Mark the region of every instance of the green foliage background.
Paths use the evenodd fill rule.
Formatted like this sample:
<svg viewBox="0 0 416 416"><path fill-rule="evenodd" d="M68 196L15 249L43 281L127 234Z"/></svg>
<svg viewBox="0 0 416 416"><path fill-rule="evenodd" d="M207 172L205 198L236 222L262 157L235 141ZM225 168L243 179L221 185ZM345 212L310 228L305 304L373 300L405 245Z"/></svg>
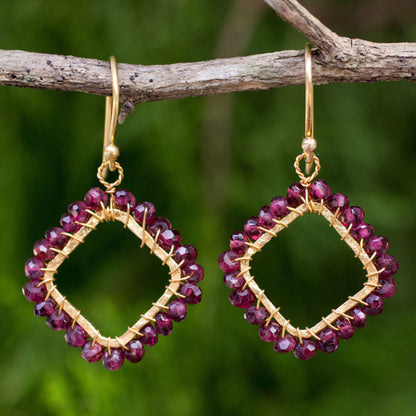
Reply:
<svg viewBox="0 0 416 416"><path fill-rule="evenodd" d="M415 251L415 167L416 89L410 82L316 86L315 90L315 124L323 177L335 191L347 194L353 203L364 207L367 220L391 242L390 252L400 260L397 295L386 302L385 312L355 334L353 340L342 343L334 355L317 354L313 361L301 362L290 356L280 356L258 338L255 328L242 319L242 311L232 307L217 264L218 254L226 249L228 236L276 195L281 195L296 178L291 164L300 150L304 119L303 86L268 91L240 93L225 97L189 99L141 104L118 130L117 137L126 176L124 184L140 200L153 201L159 215L167 216L184 239L199 249L199 261L206 269L202 303L189 308L188 318L153 347L148 348L143 362L135 365L127 362L119 372L109 372L99 363L91 365L80 358L79 350L67 346L61 333L53 332L31 313L33 307L20 293L26 279L22 267L34 244L49 227L56 226L67 205L98 184L95 175L101 156L104 98L83 94L2 87L0 97L0 187L3 196L0 206L0 314L0 414L5 415L108 415L112 414L217 415L283 414L336 415L414 415L416 411L414 346L416 341L415 283L410 261ZM0 47L102 59L114 54L119 62L155 65L217 58L219 36L234 6L230 0L85 1L5 0L0 3ZM166 270L120 227L112 224L99 228L60 270L58 285L107 334L121 333L160 293L166 281ZM357 290L363 279L359 265L319 218L307 218L283 234L255 260L256 276L295 323L310 324ZM374 12L361 19L355 19L362 2L352 1L312 2L317 15L339 34L386 42L415 40L414 8L385 14L378 1L366 1ZM242 54L302 48L306 40L264 7ZM208 135L208 107L213 104L227 119L231 134L222 135L221 126Z"/></svg>

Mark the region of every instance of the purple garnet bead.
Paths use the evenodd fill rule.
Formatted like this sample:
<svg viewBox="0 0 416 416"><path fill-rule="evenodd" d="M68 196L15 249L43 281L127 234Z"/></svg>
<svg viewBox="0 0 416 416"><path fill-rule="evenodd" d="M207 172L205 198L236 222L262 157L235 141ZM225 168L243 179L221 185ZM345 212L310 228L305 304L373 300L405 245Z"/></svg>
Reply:
<svg viewBox="0 0 416 416"><path fill-rule="evenodd" d="M86 206L84 202L80 201L75 201L77 202L71 203L68 207L68 212L71 218L74 222L78 222L85 223L91 215L84 210L86 210Z"/></svg>
<svg viewBox="0 0 416 416"><path fill-rule="evenodd" d="M189 277L186 282L193 283L199 283L204 277L204 269L198 264L191 261L189 261L184 264L182 268L182 276L185 277Z"/></svg>
<svg viewBox="0 0 416 416"><path fill-rule="evenodd" d="M65 340L68 345L74 347L80 347L84 345L86 343L88 336L86 332L80 325L76 324L72 327L72 325L67 328L65 336Z"/></svg>
<svg viewBox="0 0 416 416"><path fill-rule="evenodd" d="M303 339L303 343L297 342L295 347L294 350L294 356L299 359L302 360L308 360L312 358L316 353L317 351L317 347L315 342L311 340L307 339Z"/></svg>
<svg viewBox="0 0 416 416"><path fill-rule="evenodd" d="M266 324L261 325L259 329L259 335L262 340L266 342L274 342L278 340L280 333L281 329L280 325L276 322L275 321L271 321L267 327Z"/></svg>
<svg viewBox="0 0 416 416"><path fill-rule="evenodd" d="M382 286L376 288L373 293L379 296L384 299L390 298L391 297L396 293L397 287L396 283L392 277L385 276L380 279L378 283Z"/></svg>
<svg viewBox="0 0 416 416"><path fill-rule="evenodd" d="M140 339L141 342L146 345L151 346L155 345L157 343L158 339L158 333L154 327L150 324L146 325L140 329L140 333L142 333L143 334Z"/></svg>
<svg viewBox="0 0 416 416"><path fill-rule="evenodd" d="M256 325L260 325L264 324L268 316L268 312L265 308L261 306L257 309L257 307L255 306L250 306L246 311L244 314L244 318L251 324Z"/></svg>
<svg viewBox="0 0 416 416"><path fill-rule="evenodd" d="M313 182L310 187L309 190L310 195L313 199L321 201L322 200L326 201L331 194L331 191L329 186L325 181L321 180L316 180L318 181Z"/></svg>
<svg viewBox="0 0 416 416"><path fill-rule="evenodd" d="M104 347L97 342L95 342L93 346L93 340L89 340L91 341L86 342L82 348L81 355L86 361L91 362L96 362L100 361L104 354Z"/></svg>
<svg viewBox="0 0 416 416"><path fill-rule="evenodd" d="M43 262L46 262L52 260L56 254L57 253L52 250L51 251L51 246L49 242L45 239L42 239L37 241L34 245L33 250L34 254L37 258Z"/></svg>
<svg viewBox="0 0 416 416"><path fill-rule="evenodd" d="M148 228L149 233L154 237L158 232L161 233L164 231L172 228L171 224L167 218L163 217L157 217L152 225L151 224Z"/></svg>
<svg viewBox="0 0 416 416"><path fill-rule="evenodd" d="M131 211L136 203L136 201L134 196L130 191L124 190L117 190L114 194L114 201L117 208L123 211L127 211L128 207L128 205Z"/></svg>
<svg viewBox="0 0 416 416"><path fill-rule="evenodd" d="M107 193L103 190L100 188L96 187L91 189L86 193L86 194L84 198L85 207L88 209L95 211L100 211L102 208L102 204L105 208L108 202L108 197Z"/></svg>
<svg viewBox="0 0 416 416"><path fill-rule="evenodd" d="M71 318L68 316L66 312L62 311L59 314L59 310L55 310L52 314L47 317L46 322L46 323L51 329L56 330L62 330L66 329L70 326L71 322Z"/></svg>
<svg viewBox="0 0 416 416"><path fill-rule="evenodd" d="M273 220L274 218L269 206L263 206L260 211L259 214L258 218L259 226L263 227L268 229L273 227L275 224Z"/></svg>
<svg viewBox="0 0 416 416"><path fill-rule="evenodd" d="M241 289L245 283L245 279L241 276L238 276L239 272L237 270L236 272L228 273L224 274L224 281L225 285L233 289Z"/></svg>
<svg viewBox="0 0 416 416"><path fill-rule="evenodd" d="M366 241L371 237L372 237L374 233L374 229L370 224L364 223L354 225L351 231L351 234L354 239L358 241L362 241L360 240Z"/></svg>
<svg viewBox="0 0 416 416"><path fill-rule="evenodd" d="M287 198L281 197L282 196L277 196L271 200L270 207L271 212L274 217L276 218L280 218L284 217L289 214Z"/></svg>
<svg viewBox="0 0 416 416"><path fill-rule="evenodd" d="M45 271L41 270L41 269L45 267L44 263L38 258L37 257L33 257L33 258L28 259L25 264L25 274L28 278L32 280L37 279L43 276Z"/></svg>
<svg viewBox="0 0 416 416"><path fill-rule="evenodd" d="M112 351L106 350L103 357L103 364L106 369L113 371L115 371L121 368L123 364L125 359L125 355L123 350L119 348L115 348L110 350Z"/></svg>
<svg viewBox="0 0 416 416"><path fill-rule="evenodd" d="M246 251L248 247L246 244L247 238L243 232L237 231L231 235L230 240L230 246L231 250L240 256L244 254Z"/></svg>
<svg viewBox="0 0 416 416"><path fill-rule="evenodd" d="M337 333L338 338L346 340L352 338L354 331L353 327L350 322L346 319L345 318L341 318L335 321L335 326L336 326L340 329Z"/></svg>
<svg viewBox="0 0 416 416"><path fill-rule="evenodd" d="M186 317L187 313L187 307L183 299L174 299L168 306L169 308L167 313L175 322L179 322L183 320Z"/></svg>
<svg viewBox="0 0 416 416"><path fill-rule="evenodd" d="M342 194L338 193L334 193L328 197L327 202L327 206L330 211L334 213L335 213L338 209L341 214L344 210L344 209L348 207L349 203L349 198L346 196Z"/></svg>
<svg viewBox="0 0 416 416"><path fill-rule="evenodd" d="M288 205L292 207L296 207L303 203L303 201L305 197L305 188L299 183L294 183L288 188L287 193L287 197Z"/></svg>
<svg viewBox="0 0 416 416"><path fill-rule="evenodd" d="M188 261L193 261L196 259L197 255L197 251L195 247L191 245L187 244L178 247L175 251L173 257L176 262L179 263L183 260Z"/></svg>
<svg viewBox="0 0 416 416"><path fill-rule="evenodd" d="M374 252L376 252L378 256L384 254L387 250L389 246L389 243L387 239L383 236L373 236L367 241L365 249L367 253L371 256Z"/></svg>
<svg viewBox="0 0 416 416"><path fill-rule="evenodd" d="M75 223L72 217L67 213L66 213L61 216L60 220L60 224L65 231L72 234L78 231L82 226L79 224Z"/></svg>
<svg viewBox="0 0 416 416"><path fill-rule="evenodd" d="M34 302L40 302L44 300L47 293L46 288L44 284L40 284L42 280L29 280L24 286L22 290L24 295L29 301Z"/></svg>
<svg viewBox="0 0 416 416"><path fill-rule="evenodd" d="M351 317L351 321L350 321L353 327L358 328L362 328L365 326L366 322L366 314L361 307L354 307L354 308L349 311L348 311L347 315Z"/></svg>
<svg viewBox="0 0 416 416"><path fill-rule="evenodd" d="M384 277L387 276L391 276L397 273L399 266L397 260L392 256L388 254L383 254L375 260L375 263L378 271L384 269L380 276Z"/></svg>
<svg viewBox="0 0 416 416"><path fill-rule="evenodd" d="M286 353L293 350L296 346L296 342L295 338L291 335L287 333L282 337L279 337L276 341L273 348L275 352L282 353Z"/></svg>
<svg viewBox="0 0 416 416"><path fill-rule="evenodd" d="M173 245L174 249L175 249L180 246L181 238L179 232L175 230L166 230L162 232L161 233L159 237L158 242L158 243L164 250L168 251L170 250Z"/></svg>
<svg viewBox="0 0 416 416"><path fill-rule="evenodd" d="M133 211L132 209L132 214L135 219L140 225L143 223L145 213L146 211L146 224L150 225L154 223L155 219L155 209L153 204L149 202L141 202L134 206Z"/></svg>
<svg viewBox="0 0 416 416"><path fill-rule="evenodd" d="M141 341L136 339L131 341L126 345L125 356L126 359L134 363L140 362L145 353L145 349Z"/></svg>
<svg viewBox="0 0 416 416"><path fill-rule="evenodd" d="M372 292L365 300L366 303L368 303L368 306L364 306L363 309L366 314L371 316L375 316L381 314L383 311L384 307L384 303L383 299L379 296L373 293Z"/></svg>
<svg viewBox="0 0 416 416"><path fill-rule="evenodd" d="M338 347L338 340L336 331L330 328L327 328L320 332L319 337L321 340L316 342L318 349L326 353L331 353L335 351Z"/></svg>
<svg viewBox="0 0 416 416"><path fill-rule="evenodd" d="M181 294L185 296L186 297L182 299L188 304L196 304L201 302L202 296L202 292L199 286L196 285L192 283L185 283L184 285L180 287L179 292Z"/></svg>
<svg viewBox="0 0 416 416"><path fill-rule="evenodd" d="M35 316L43 317L51 315L55 310L56 306L55 302L51 299L49 298L48 300L39 302L35 305L34 312Z"/></svg>
<svg viewBox="0 0 416 416"><path fill-rule="evenodd" d="M220 268L226 273L230 273L238 270L240 266L240 262L236 261L240 256L234 252L232 251L225 251L219 255L218 263Z"/></svg>
<svg viewBox="0 0 416 416"><path fill-rule="evenodd" d="M155 322L154 324L157 331L160 335L168 335L172 332L173 326L172 318L166 313L164 312L159 312L155 317Z"/></svg>
<svg viewBox="0 0 416 416"><path fill-rule="evenodd" d="M363 222L364 216L364 212L361 207L355 206L350 206L352 207L347 207L344 211L341 217L341 221L344 225L348 227L351 224L355 225Z"/></svg>
<svg viewBox="0 0 416 416"><path fill-rule="evenodd" d="M63 228L57 227L55 227L50 229L45 232L45 236L46 240L50 243L51 246L56 248L61 249L65 246L69 239L68 235L61 234L65 232Z"/></svg>
<svg viewBox="0 0 416 416"><path fill-rule="evenodd" d="M232 305L239 308L246 309L250 307L254 302L256 298L253 292L247 287L244 289L237 289L232 291L230 295L229 299Z"/></svg>
<svg viewBox="0 0 416 416"><path fill-rule="evenodd" d="M258 239L261 236L262 232L258 227L259 225L258 218L256 217L250 217L247 221L244 226L244 230L247 237L252 240L254 241Z"/></svg>

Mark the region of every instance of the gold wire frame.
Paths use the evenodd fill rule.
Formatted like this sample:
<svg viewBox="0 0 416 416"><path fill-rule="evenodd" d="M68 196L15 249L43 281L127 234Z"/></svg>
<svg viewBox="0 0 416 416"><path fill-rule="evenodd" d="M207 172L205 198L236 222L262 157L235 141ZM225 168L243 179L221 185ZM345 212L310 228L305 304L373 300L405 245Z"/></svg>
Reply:
<svg viewBox="0 0 416 416"><path fill-rule="evenodd" d="M79 324L94 341L108 348L125 348L126 344L137 336L141 336L140 329L153 320L162 309L168 309L166 305L174 294L180 298L185 297L177 292L182 282L188 278L182 277L181 268L182 262L178 264L172 257L173 251L167 252L157 244L158 233L154 238L143 228L144 224L139 225L129 212L125 212L115 208L110 203L110 207L103 208L100 212L87 211L92 215L87 223L83 224L80 230L73 234L66 233L71 237L62 250L55 250L57 254L45 267L45 272L41 284L45 285L47 292L47 297L51 297L57 304L58 308L66 312L73 321L72 325ZM140 319L119 337L111 338L105 337L82 315L80 311L71 304L60 292L54 283L55 275L62 264L69 256L100 223L106 221L119 221L142 241L141 248L144 244L150 249L150 253L153 254L169 267L169 284L162 295L145 314L141 315Z"/></svg>
<svg viewBox="0 0 416 416"><path fill-rule="evenodd" d="M371 294L374 289L379 286L379 275L383 270L378 271L373 262L374 256L370 258L363 248L363 242L357 242L350 234L351 226L347 229L338 219L339 210L333 214L322 202L309 201L306 199L301 205L295 208L288 208L292 211L286 216L279 220L275 220L275 226L270 229L262 229L265 233L254 242L248 244L248 250L242 257L236 260L240 262L240 274L245 280L245 286L248 286L255 295L257 299L257 308L261 304L265 307L269 314L269 319L265 322L267 326L273 318L282 328L282 337L286 331L301 341L304 338L312 338L319 339L319 332L328 327L333 327L334 321L341 317L349 318L347 312L358 304L367 305L364 299ZM280 312L280 307L276 308L274 304L267 297L264 290L260 288L256 282L254 277L250 272L251 268L250 263L253 256L257 253L280 232L289 226L295 220L307 213L311 213L322 215L341 237L341 241L343 241L351 248L355 255L361 262L366 272L367 282L364 283L363 288L336 309L333 309L331 313L322 319L315 325L311 328L301 329L290 324L290 320L286 319Z"/></svg>

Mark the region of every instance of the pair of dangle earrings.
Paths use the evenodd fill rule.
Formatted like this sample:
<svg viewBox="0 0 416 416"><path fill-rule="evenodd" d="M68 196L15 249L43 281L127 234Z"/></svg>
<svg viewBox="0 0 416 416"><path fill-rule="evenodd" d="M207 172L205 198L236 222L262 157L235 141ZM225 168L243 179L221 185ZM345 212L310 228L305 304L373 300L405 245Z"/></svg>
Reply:
<svg viewBox="0 0 416 416"><path fill-rule="evenodd" d="M143 358L146 348L155 344L160 335L170 335L174 322L182 321L186 315L188 306L200 302L202 294L198 283L204 278L204 270L196 261L197 251L192 245L182 244L179 234L166 218L156 216L155 207L149 202L137 202L131 192L118 188L123 178L123 169L117 161L119 151L114 142L119 102L119 85L115 58L111 57L113 96L106 99L106 115L103 160L96 175L105 189L95 188L89 190L82 201L76 201L68 206L68 211L60 218L60 226L46 230L45 237L34 244L34 256L25 263L25 274L29 279L22 291L29 301L35 302L34 314L46 318L46 325L55 330L64 330L67 345L81 348L81 356L89 362L103 361L104 366L111 370L118 370L126 360L137 362ZM315 154L316 142L313 136L313 98L311 52L308 44L305 51L306 107L305 138L302 143L303 153L296 158L295 168L300 180L289 187L286 197L274 197L269 205L262 208L258 216L249 218L244 227L244 232L232 233L229 250L219 255L219 267L225 272L224 283L232 289L230 300L233 305L246 310L244 316L249 323L259 326L259 335L265 342L273 342L274 350L280 353L292 351L297 358L305 360L313 357L317 351L332 352L337 349L339 339L352 338L355 328L364 327L367 316L381 313L384 306L383 300L395 294L396 285L392 277L398 270L397 260L386 252L389 243L385 237L375 236L373 227L364 221L364 211L356 206L350 206L348 198L344 194L333 193L325 182L316 178L320 169L319 159ZM255 281L250 264L253 256L295 220L309 213L323 216L360 260L366 272L366 280L361 290L311 328L300 329L291 325ZM169 268L169 281L162 296L122 335L114 338L104 337L56 287L55 276L60 266L99 224L108 221L121 223L141 240L141 247L145 246ZM115 182L106 182L107 170L117 171L118 177ZM302 171L300 163L306 161L306 175Z"/></svg>
<svg viewBox="0 0 416 416"><path fill-rule="evenodd" d="M172 331L174 322L180 322L187 316L187 306L200 303L202 294L198 283L204 278L204 269L196 262L197 252L193 245L182 244L180 233L174 229L167 218L157 216L153 203L147 202L137 202L133 194L125 189L118 189L124 177L123 169L117 161L119 150L115 143L115 134L119 109L119 87L116 58L110 57L113 91L113 96L106 98L106 109L103 156L103 161L98 169L97 176L104 189L96 187L89 190L82 201L77 201L70 204L66 213L60 217L60 226L46 230L44 237L35 243L33 249L34 256L25 262L25 273L29 280L23 288L23 293L28 300L35 303L34 315L46 318L46 324L52 329L65 331L65 340L71 347L80 347L82 357L89 362L96 362L102 360L105 367L110 370L118 370L126 359L135 363L143 358L146 348L157 343L160 335L169 335ZM139 319L120 336L115 338L105 337L91 323L57 288L55 276L59 268L74 250L86 241L86 237L102 223L118 221L128 229L141 241L140 247L146 246L169 270L169 280L163 293ZM106 177L109 170L117 172L118 176L114 182L107 182Z"/></svg>
<svg viewBox="0 0 416 416"><path fill-rule="evenodd" d="M319 350L326 353L333 353L338 347L338 341L342 339L346 340L352 337L355 329L365 327L367 316L375 316L383 311L385 299L394 295L396 291L396 284L392 276L398 271L398 263L394 257L386 253L390 243L385 237L374 235L374 228L364 221L364 212L360 207L351 205L348 197L343 194L332 192L328 184L322 180L316 180L321 167L319 160L315 154L316 144L313 133L313 94L311 49L308 43L305 49L305 137L302 143L303 153L297 156L294 165L299 181L288 188L286 197L277 196L271 200L270 205L262 207L258 215L254 217L250 217L244 225L244 231L233 232L230 239L230 250L221 253L219 257L219 265L224 273L224 282L232 291L229 298L232 305L245 310L244 317L248 322L259 327L259 335L262 340L273 344L274 352L285 353L292 351L296 358L306 360L312 358ZM282 231L289 228L290 224L306 214L315 214L323 217L339 235L341 240L347 244L362 264L366 278L362 289L324 317L311 328L306 327L302 329L294 326L283 314L280 307L275 306L256 282L251 270L251 263L253 256ZM305 161L305 175L300 167L301 161Z"/></svg>

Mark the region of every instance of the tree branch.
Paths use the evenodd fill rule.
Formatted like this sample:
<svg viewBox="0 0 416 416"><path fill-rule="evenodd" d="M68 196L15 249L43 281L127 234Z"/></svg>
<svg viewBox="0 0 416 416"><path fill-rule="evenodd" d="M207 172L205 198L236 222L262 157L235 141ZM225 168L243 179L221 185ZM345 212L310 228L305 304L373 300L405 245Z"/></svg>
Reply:
<svg viewBox="0 0 416 416"><path fill-rule="evenodd" d="M260 90L300 84L304 84L304 51L289 51L271 53L199 62L143 66L139 65L119 64L120 93L123 106L120 118L124 119L134 108L136 104L147 101L168 100L240 91ZM337 82L363 82L406 80L416 81L416 43L375 43L363 40L340 37L329 29L294 0L265 0L282 18L290 23L308 38L319 49L313 51L313 64L314 84L327 84ZM52 55L12 50L0 50L0 85L83 92L100 95L111 95L111 75L109 62L70 56Z"/></svg>

